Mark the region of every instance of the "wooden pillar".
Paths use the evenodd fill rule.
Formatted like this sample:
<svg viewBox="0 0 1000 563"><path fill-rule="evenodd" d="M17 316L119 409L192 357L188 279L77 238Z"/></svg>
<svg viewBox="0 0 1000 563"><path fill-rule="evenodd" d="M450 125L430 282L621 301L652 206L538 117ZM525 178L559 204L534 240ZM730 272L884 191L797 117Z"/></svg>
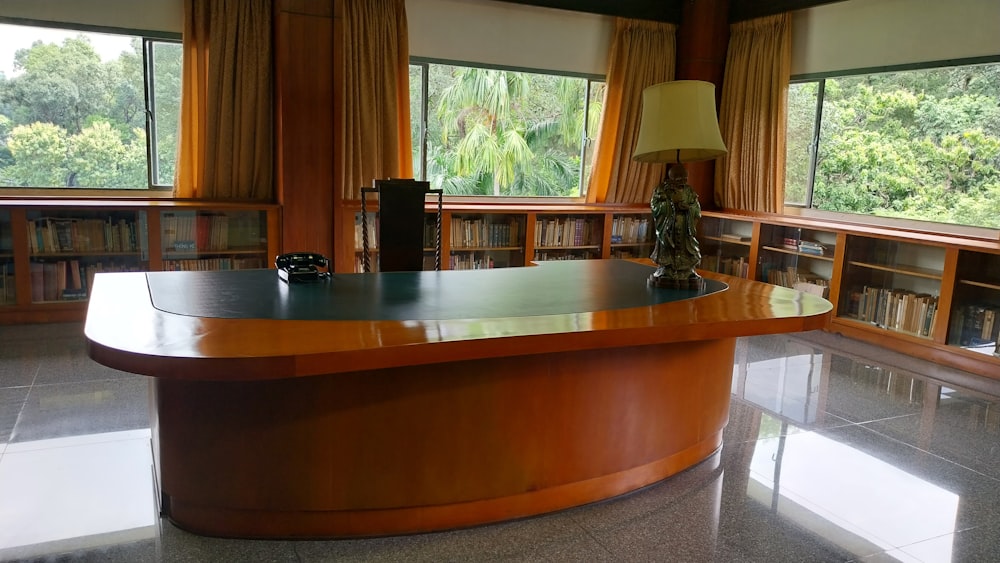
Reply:
<svg viewBox="0 0 1000 563"><path fill-rule="evenodd" d="M336 35L334 9L341 2L330 0L280 0L275 3L275 94L277 195L282 208L281 252L305 251L316 252L329 256L333 255L335 195L334 184L334 147L336 143L335 83L336 75L334 44Z"/></svg>
<svg viewBox="0 0 1000 563"><path fill-rule="evenodd" d="M682 19L678 29L677 44L676 79L711 81L716 87L717 109L721 94L729 36L729 25L728 21L729 5L728 0L685 0L683 4ZM686 165L689 175L689 182L697 194L703 209L717 209L714 200L714 162L699 162Z"/></svg>

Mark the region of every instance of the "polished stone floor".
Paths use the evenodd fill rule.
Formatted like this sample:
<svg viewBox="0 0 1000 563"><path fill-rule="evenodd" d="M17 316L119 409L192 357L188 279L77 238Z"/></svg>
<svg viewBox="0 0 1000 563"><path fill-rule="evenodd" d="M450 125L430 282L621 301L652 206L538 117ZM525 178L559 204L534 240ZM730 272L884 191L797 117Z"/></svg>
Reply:
<svg viewBox="0 0 1000 563"><path fill-rule="evenodd" d="M86 356L81 324L0 327L0 561L293 561L543 561L786 562L831 561L1000 562L1000 389L992 381L937 367L869 345L823 333L746 338L738 341L731 412L722 450L705 462L664 482L617 499L531 519L450 532L363 540L323 541L242 541L200 537L184 532L157 516L151 467L146 379L98 366Z"/></svg>

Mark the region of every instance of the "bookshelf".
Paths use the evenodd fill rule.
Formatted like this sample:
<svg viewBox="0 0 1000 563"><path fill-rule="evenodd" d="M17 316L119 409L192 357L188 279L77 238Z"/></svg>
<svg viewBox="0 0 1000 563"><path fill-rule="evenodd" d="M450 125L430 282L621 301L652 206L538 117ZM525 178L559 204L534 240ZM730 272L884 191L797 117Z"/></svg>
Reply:
<svg viewBox="0 0 1000 563"><path fill-rule="evenodd" d="M758 242L756 280L809 292L825 298L829 297L830 284L834 276L834 262L837 245L837 233L829 231L763 223L760 228L760 234Z"/></svg>
<svg viewBox="0 0 1000 563"><path fill-rule="evenodd" d="M448 236L450 251L447 269L476 269L521 266L525 264L524 254L525 244L524 238L525 232L526 214L478 214L454 213L449 215Z"/></svg>
<svg viewBox="0 0 1000 563"><path fill-rule="evenodd" d="M650 210L647 205L614 205L570 204L548 205L461 203L445 203L442 215L442 269L472 269L528 266L534 261L573 259L632 258L647 258L652 251L654 237ZM345 206L347 220L342 222L335 258L336 272L362 272L360 204L349 204ZM433 224L437 203L427 202L424 238L425 270L433 269ZM368 206L369 214L368 225L373 267L377 261L377 250L374 244L378 230L376 204Z"/></svg>
<svg viewBox="0 0 1000 563"><path fill-rule="evenodd" d="M981 253L963 250L959 252L947 340L948 345L958 348L964 352L1000 357L1000 255Z"/></svg>
<svg viewBox="0 0 1000 563"><path fill-rule="evenodd" d="M754 240L755 223L747 220L704 213L699 224L699 239L701 243L702 260L700 268L706 270L744 278L755 279Z"/></svg>
<svg viewBox="0 0 1000 563"><path fill-rule="evenodd" d="M653 249L655 238L655 230L650 213L626 213L613 215L611 222L610 245L610 258L628 259L649 257Z"/></svg>
<svg viewBox="0 0 1000 563"><path fill-rule="evenodd" d="M872 343L912 356L994 379L1000 379L1000 358L997 354L1000 327L995 319L1000 311L1000 237L951 234L766 213L704 211L700 238L704 256L702 269L713 269L715 256L745 257L750 263L750 275L758 280L781 284L784 280L767 272L780 268L806 269L827 284L823 290L836 309L829 331ZM797 239L819 242L822 254L811 254L790 246ZM722 234L731 234L724 243Z"/></svg>
<svg viewBox="0 0 1000 563"><path fill-rule="evenodd" d="M35 209L26 211L31 304L67 301L80 301L88 298L96 272L133 272L149 270L149 255L146 211L133 209L102 210L96 209Z"/></svg>
<svg viewBox="0 0 1000 563"><path fill-rule="evenodd" d="M0 307L16 304L16 291L14 261L13 239L10 210L0 209Z"/></svg>
<svg viewBox="0 0 1000 563"><path fill-rule="evenodd" d="M97 273L175 270L266 268L278 253L279 211L278 205L136 199L103 199L0 198L0 323L65 322L83 320L94 277Z"/></svg>
<svg viewBox="0 0 1000 563"><path fill-rule="evenodd" d="M903 333L920 338L931 339L935 336L942 282L944 275L945 249L941 247L854 235L848 235L841 294L836 314L841 318L869 324L884 330Z"/></svg>
<svg viewBox="0 0 1000 563"><path fill-rule="evenodd" d="M599 259L607 255L603 253L604 223L604 214L592 213L588 214L538 214L534 222L533 235L533 261L541 261L581 259Z"/></svg>
<svg viewBox="0 0 1000 563"><path fill-rule="evenodd" d="M160 212L160 230L162 269L170 271L229 270L253 269L270 267L270 254L268 248L267 212L263 210L231 209L186 209Z"/></svg>

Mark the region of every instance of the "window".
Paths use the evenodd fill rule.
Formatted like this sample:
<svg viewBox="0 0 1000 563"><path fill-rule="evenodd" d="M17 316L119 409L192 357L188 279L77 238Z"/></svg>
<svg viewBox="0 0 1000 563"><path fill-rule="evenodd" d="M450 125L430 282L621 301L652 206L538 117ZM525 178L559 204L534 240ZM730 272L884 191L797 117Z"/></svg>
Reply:
<svg viewBox="0 0 1000 563"><path fill-rule="evenodd" d="M786 204L822 210L994 228L1000 228L1000 62L815 79L796 82L790 85L787 134Z"/></svg>
<svg viewBox="0 0 1000 563"><path fill-rule="evenodd" d="M175 166L180 95L181 49L180 42L134 36L16 25L0 24L0 194L4 188L77 188L132 189L169 188L172 184Z"/></svg>
<svg viewBox="0 0 1000 563"><path fill-rule="evenodd" d="M538 196L561 197L583 196L591 165L592 139L599 123L605 84L592 78L416 61L410 65L411 122L413 143L414 175L450 195L526 197Z"/></svg>

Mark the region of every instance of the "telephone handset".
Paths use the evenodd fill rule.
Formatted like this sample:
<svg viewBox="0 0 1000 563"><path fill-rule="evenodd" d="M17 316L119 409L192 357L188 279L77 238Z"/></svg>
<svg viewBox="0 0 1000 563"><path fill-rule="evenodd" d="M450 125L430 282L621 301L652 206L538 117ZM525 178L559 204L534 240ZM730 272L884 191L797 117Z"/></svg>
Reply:
<svg viewBox="0 0 1000 563"><path fill-rule="evenodd" d="M279 278L286 282L311 282L330 277L330 260L318 253L308 252L295 252L277 256L275 262Z"/></svg>

